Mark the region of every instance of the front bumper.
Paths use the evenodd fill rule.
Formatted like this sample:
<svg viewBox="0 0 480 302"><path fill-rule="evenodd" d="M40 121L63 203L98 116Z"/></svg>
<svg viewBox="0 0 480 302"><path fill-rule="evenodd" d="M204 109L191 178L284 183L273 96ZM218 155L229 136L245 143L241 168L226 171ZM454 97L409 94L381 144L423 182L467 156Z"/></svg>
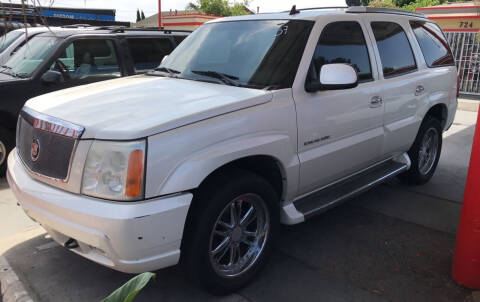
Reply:
<svg viewBox="0 0 480 302"><path fill-rule="evenodd" d="M7 179L14 194L27 215L44 227L54 240L63 245L71 238L75 239L80 246L72 250L76 253L98 263L119 271L130 273L138 273L155 270L177 264L180 256L180 246L187 214L192 198L190 193L182 194L140 202L111 202L66 192L32 179L26 171L15 149L9 156Z"/></svg>

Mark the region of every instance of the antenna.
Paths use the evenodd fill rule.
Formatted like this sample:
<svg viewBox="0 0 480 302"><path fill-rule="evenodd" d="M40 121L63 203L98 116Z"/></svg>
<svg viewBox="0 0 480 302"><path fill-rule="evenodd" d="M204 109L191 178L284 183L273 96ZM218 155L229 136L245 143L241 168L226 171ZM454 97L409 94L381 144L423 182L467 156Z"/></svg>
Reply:
<svg viewBox="0 0 480 302"><path fill-rule="evenodd" d="M292 15L294 15L300 13L300 11L296 9L296 5L293 5L293 6L289 14Z"/></svg>

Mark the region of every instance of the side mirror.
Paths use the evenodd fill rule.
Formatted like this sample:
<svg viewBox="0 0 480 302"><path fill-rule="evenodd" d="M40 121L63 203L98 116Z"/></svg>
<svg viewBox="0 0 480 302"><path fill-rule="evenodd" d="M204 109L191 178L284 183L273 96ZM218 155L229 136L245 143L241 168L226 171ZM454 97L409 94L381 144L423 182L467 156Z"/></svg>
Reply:
<svg viewBox="0 0 480 302"><path fill-rule="evenodd" d="M315 92L321 90L334 90L349 89L358 86L358 78L356 70L349 64L339 63L333 64L327 64L323 65L319 74L319 82L307 83L306 88L307 92Z"/></svg>
<svg viewBox="0 0 480 302"><path fill-rule="evenodd" d="M61 73L57 71L51 70L49 70L43 74L41 78L41 82L44 84L49 85L59 83L63 81L63 77Z"/></svg>

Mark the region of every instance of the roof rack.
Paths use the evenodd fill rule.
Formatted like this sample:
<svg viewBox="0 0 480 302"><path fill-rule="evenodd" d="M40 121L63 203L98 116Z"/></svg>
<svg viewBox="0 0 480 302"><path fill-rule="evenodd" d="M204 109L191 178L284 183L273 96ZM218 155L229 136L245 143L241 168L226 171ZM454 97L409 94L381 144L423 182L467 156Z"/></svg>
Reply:
<svg viewBox="0 0 480 302"><path fill-rule="evenodd" d="M346 6L337 6L323 7L319 7L303 8L299 9L295 7L295 12L297 13L303 11L311 10L328 9L344 9L349 8ZM293 7L292 6L292 10L284 11L282 12L287 12L291 13L293 11Z"/></svg>
<svg viewBox="0 0 480 302"><path fill-rule="evenodd" d="M80 28L93 27L89 24L70 24L72 25L68 25L60 26L63 28Z"/></svg>
<svg viewBox="0 0 480 302"><path fill-rule="evenodd" d="M170 34L174 32L181 32L190 33L193 31L187 30L181 30L163 29L158 29L158 27L142 27L140 28L126 28L125 31L162 31L167 34Z"/></svg>
<svg viewBox="0 0 480 302"><path fill-rule="evenodd" d="M404 15L423 18L427 18L427 16L425 15L420 13L416 13L400 9L386 8L368 7L362 6L351 6L353 7L349 7L346 11L348 13L380 13L391 14Z"/></svg>

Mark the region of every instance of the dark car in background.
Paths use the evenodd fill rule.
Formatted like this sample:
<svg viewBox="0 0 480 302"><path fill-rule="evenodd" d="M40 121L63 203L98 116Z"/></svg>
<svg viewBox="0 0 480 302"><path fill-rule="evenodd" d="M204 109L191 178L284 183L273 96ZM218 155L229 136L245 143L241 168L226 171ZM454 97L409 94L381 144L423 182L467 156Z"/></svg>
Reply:
<svg viewBox="0 0 480 302"><path fill-rule="evenodd" d="M15 144L15 129L18 115L25 102L33 97L58 90L96 82L144 73L157 67L161 62L189 33L185 31L147 30L117 28L111 27L73 27L68 29L53 30L36 36L18 50L5 64L0 67L0 176L4 176L6 169L6 157Z"/></svg>

